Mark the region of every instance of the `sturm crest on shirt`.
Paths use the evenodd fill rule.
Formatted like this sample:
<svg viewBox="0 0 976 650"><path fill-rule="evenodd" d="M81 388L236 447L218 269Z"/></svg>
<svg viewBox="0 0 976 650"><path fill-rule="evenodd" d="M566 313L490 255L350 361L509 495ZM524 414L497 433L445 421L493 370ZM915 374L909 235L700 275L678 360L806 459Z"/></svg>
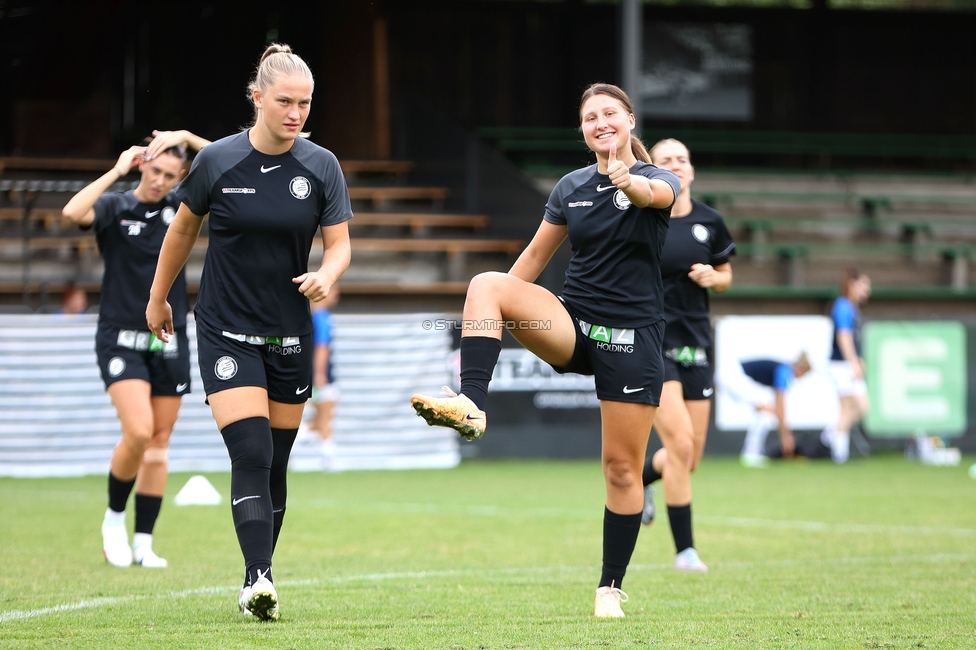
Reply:
<svg viewBox="0 0 976 650"><path fill-rule="evenodd" d="M304 176L297 176L289 183L289 189L291 193L295 198L304 200L309 196L311 189L309 181Z"/></svg>

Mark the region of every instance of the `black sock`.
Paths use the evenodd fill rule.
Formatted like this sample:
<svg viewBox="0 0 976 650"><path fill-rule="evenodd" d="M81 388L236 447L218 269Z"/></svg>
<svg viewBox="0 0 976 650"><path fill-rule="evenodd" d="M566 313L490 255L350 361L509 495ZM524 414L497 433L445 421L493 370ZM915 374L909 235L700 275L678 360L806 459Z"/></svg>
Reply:
<svg viewBox="0 0 976 650"><path fill-rule="evenodd" d="M125 511L127 501L135 483L135 477L128 481L123 481L115 477L110 471L108 479L108 507L115 512L120 513Z"/></svg>
<svg viewBox="0 0 976 650"><path fill-rule="evenodd" d="M469 336L461 338L460 349L460 392L472 400L481 411L486 407L488 387L501 349L501 341L491 337Z"/></svg>
<svg viewBox="0 0 976 650"><path fill-rule="evenodd" d="M636 544L641 525L641 512L628 515L615 514L605 507L603 543L603 559L602 574L599 587L610 586L621 588L622 581Z"/></svg>
<svg viewBox="0 0 976 650"><path fill-rule="evenodd" d="M272 553L276 547L282 524L286 507L287 489L287 471L290 454L297 435L298 429L271 428L273 444L273 455L270 473L270 491L273 510L273 534Z"/></svg>
<svg viewBox="0 0 976 650"><path fill-rule="evenodd" d="M662 478L662 474L656 471L653 467L652 460L653 462L653 456L645 462L642 474L642 480L644 487L651 484Z"/></svg>
<svg viewBox="0 0 976 650"><path fill-rule="evenodd" d="M148 495L136 493L135 498L135 523L134 532L139 533L152 534L153 530L161 508L162 496Z"/></svg>
<svg viewBox="0 0 976 650"><path fill-rule="evenodd" d="M268 419L263 417L251 417L231 423L221 430L231 461L231 503L233 517L240 547L245 560L247 583L252 585L258 578L257 572L261 571L270 581L270 574L273 539L273 521L270 488L270 472L273 455L273 441Z"/></svg>
<svg viewBox="0 0 976 650"><path fill-rule="evenodd" d="M676 554L694 546L692 528L692 524L691 503L681 506L667 506L668 513L671 529L675 544Z"/></svg>

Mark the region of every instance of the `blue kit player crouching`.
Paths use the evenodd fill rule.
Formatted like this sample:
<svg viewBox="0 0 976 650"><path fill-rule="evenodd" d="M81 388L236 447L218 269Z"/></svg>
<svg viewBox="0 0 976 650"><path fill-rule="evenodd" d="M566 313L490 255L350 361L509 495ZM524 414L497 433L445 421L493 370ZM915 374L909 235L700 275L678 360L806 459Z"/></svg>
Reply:
<svg viewBox="0 0 976 650"><path fill-rule="evenodd" d="M809 359L804 352L792 363L769 359L739 361L723 372L718 381L719 387L735 400L748 405L753 409L753 417L748 427L740 458L743 465L749 467L764 467L768 460L765 450L766 437L773 428L778 428L782 457L790 457L794 454L795 441L786 416L786 392L794 380L802 377L810 371ZM769 401L769 388L774 392L773 402Z"/></svg>

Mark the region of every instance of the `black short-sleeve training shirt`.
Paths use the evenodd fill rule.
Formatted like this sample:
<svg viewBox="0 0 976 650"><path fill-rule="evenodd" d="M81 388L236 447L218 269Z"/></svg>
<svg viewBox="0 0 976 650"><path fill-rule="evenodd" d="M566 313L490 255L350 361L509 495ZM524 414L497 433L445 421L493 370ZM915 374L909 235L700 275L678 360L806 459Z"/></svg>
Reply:
<svg viewBox="0 0 976 650"><path fill-rule="evenodd" d="M95 219L90 227L94 229L99 249L105 261L99 308L99 322L121 328L147 330L145 313L161 247L169 225L173 221L179 201L172 191L158 203L142 203L135 195L133 190L123 193L105 193L94 204ZM189 308L185 276L182 269L169 292L168 300L173 310L174 326L184 326Z"/></svg>
<svg viewBox="0 0 976 650"><path fill-rule="evenodd" d="M554 188L547 204L544 219L556 225L566 225L573 253L566 273L563 296L580 316L599 324L636 328L653 324L663 318L660 258L668 228L670 209L638 208L593 165L565 175ZM672 172L639 161L630 169L631 173L668 182L677 197L681 184Z"/></svg>
<svg viewBox="0 0 976 650"><path fill-rule="evenodd" d="M682 217L672 217L661 260L661 271L663 284L666 324L664 341L665 349L687 346L712 347L712 332L709 317L709 292L687 277L693 265L697 263L715 266L727 263L735 251L735 245L722 217L718 212L698 201L692 201L692 212Z"/></svg>
<svg viewBox="0 0 976 650"><path fill-rule="evenodd" d="M312 324L308 302L291 279L306 272L312 241L319 227L338 224L353 217L345 181L337 159L331 152L302 138L297 138L289 152L270 156L253 149L246 131L222 139L201 150L176 194L195 215L209 214L209 243L195 313L207 323L237 334L265 336L297 336L312 333Z"/></svg>

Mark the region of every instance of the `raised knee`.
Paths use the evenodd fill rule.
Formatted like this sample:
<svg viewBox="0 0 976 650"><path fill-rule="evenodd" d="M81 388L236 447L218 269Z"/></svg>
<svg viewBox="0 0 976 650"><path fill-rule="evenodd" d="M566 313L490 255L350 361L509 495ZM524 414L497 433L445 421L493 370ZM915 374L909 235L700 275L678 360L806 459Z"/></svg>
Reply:
<svg viewBox="0 0 976 650"><path fill-rule="evenodd" d="M469 295L473 294L482 295L496 291L507 278L507 274L493 271L480 273L473 277L469 283L468 290Z"/></svg>

